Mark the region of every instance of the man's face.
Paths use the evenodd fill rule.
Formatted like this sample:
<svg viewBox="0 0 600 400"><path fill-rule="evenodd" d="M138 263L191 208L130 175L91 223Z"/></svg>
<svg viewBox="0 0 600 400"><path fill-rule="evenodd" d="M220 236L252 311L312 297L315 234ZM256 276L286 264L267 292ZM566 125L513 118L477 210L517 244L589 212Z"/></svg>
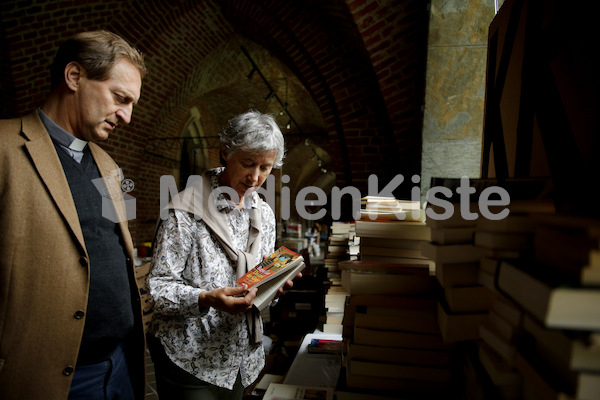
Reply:
<svg viewBox="0 0 600 400"><path fill-rule="evenodd" d="M264 182L272 170L276 156L276 150L271 150L261 153L252 153L240 150L233 154L227 162L225 170L221 176L220 184L226 186L233 188L241 198L248 190L253 191L258 189Z"/></svg>
<svg viewBox="0 0 600 400"><path fill-rule="evenodd" d="M81 139L91 141L105 141L119 124L129 124L132 118L133 106L140 100L142 81L138 69L126 58L122 58L112 68L107 79L103 81L92 80L88 79L84 71L80 80L80 85L76 94L76 103L77 111L72 117L71 123L75 136Z"/></svg>

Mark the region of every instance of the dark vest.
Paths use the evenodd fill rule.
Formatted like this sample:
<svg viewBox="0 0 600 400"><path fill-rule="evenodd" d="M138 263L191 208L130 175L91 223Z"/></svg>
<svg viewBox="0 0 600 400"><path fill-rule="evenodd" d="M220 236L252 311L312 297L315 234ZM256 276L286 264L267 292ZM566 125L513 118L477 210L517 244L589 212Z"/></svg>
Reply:
<svg viewBox="0 0 600 400"><path fill-rule="evenodd" d="M55 143L55 147L61 161L77 211L89 257L90 280L89 297L85 318L85 326L79 354L78 365L90 364L108 359L118 343L124 339L132 329L134 324L134 317L132 305L132 298L125 252L120 233L119 225L103 217L103 197L91 181L101 177L98 168L87 146L81 163L77 163L65 150ZM111 199L105 198L104 207L112 207Z"/></svg>

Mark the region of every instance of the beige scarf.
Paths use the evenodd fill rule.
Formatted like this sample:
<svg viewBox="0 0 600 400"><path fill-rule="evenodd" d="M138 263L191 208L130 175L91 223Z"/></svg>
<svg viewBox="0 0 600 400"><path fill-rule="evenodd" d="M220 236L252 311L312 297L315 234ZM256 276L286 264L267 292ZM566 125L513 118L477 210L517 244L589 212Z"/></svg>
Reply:
<svg viewBox="0 0 600 400"><path fill-rule="evenodd" d="M261 221L261 210L262 200L258 197L258 208L251 208L249 212L250 228L248 243L245 251L237 250L231 240L228 227L228 221L225 213L219 211L216 204L217 193L211 194L211 176L209 170L202 175L201 181L196 181L191 185L186 186L186 189L174 196L167 208L183 210L192 213L206 224L218 239L227 255L236 265L236 274L238 278L255 266L258 253L260 248L262 235L260 231ZM254 344L262 343L262 328L258 309L252 306L252 309L246 312L246 318L248 325L250 342Z"/></svg>

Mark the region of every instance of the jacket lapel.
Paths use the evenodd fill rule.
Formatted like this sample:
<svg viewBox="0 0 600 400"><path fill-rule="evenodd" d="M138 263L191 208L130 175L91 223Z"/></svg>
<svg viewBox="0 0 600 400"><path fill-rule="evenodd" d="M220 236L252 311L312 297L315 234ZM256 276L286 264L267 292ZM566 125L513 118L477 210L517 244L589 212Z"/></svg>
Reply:
<svg viewBox="0 0 600 400"><path fill-rule="evenodd" d="M89 143L91 153L98 167L100 174L103 178L119 222L118 222L127 252L129 253L133 246L133 242L129 232L125 204L121 189L122 173L120 169L115 169L116 164L107 154L100 150L99 146L93 143ZM127 256L133 257L132 253Z"/></svg>
<svg viewBox="0 0 600 400"><path fill-rule="evenodd" d="M82 232L74 202L71 193L63 168L52 141L50 137L38 116L37 112L30 114L22 119L22 134L29 139L25 146L37 171L48 190L58 209L63 216L69 227L77 239L81 247L85 252L85 246Z"/></svg>

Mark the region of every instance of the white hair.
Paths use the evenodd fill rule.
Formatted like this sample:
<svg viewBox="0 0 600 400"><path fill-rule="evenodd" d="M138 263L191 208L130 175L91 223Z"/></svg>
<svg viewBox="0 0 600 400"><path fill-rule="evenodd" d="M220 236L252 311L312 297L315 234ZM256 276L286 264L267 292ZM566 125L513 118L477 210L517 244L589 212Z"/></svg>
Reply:
<svg viewBox="0 0 600 400"><path fill-rule="evenodd" d="M221 142L224 146L225 161L231 157L236 151L240 150L255 153L262 153L271 150L276 150L276 155L273 168L281 168L285 156L284 137L273 116L269 114L264 114L254 110L251 110L245 113L237 115L229 120L227 127L219 134Z"/></svg>

